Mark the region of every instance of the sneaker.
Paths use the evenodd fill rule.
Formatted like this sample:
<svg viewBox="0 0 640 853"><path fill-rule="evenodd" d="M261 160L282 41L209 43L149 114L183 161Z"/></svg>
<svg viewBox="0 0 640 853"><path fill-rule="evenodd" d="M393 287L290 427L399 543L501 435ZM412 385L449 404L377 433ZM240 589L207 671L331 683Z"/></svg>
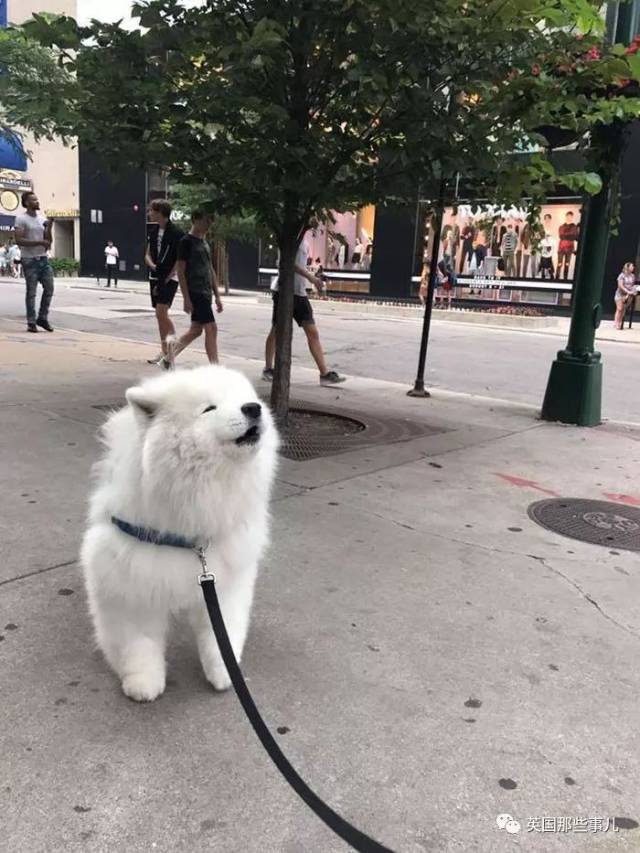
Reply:
<svg viewBox="0 0 640 853"><path fill-rule="evenodd" d="M262 374L263 381L272 382L274 378L274 372L273 368L264 368Z"/></svg>
<svg viewBox="0 0 640 853"><path fill-rule="evenodd" d="M320 384L329 386L333 385L340 384L346 381L346 377L339 374L334 370L330 370L325 374L320 376Z"/></svg>
<svg viewBox="0 0 640 853"><path fill-rule="evenodd" d="M163 360L169 363L170 367L164 369L174 369L176 353L176 346L177 342L175 336L171 336L173 335L167 337L165 341L166 353Z"/></svg>
<svg viewBox="0 0 640 853"><path fill-rule="evenodd" d="M38 329L36 324L34 323L28 323L27 327L27 331L31 333L38 333Z"/></svg>
<svg viewBox="0 0 640 853"><path fill-rule="evenodd" d="M160 351L157 355L150 359L147 359L147 363L151 365L159 365L159 363L163 360L164 356L164 355L162 351Z"/></svg>
<svg viewBox="0 0 640 853"><path fill-rule="evenodd" d="M169 371L174 369L173 363L167 358L163 356L157 364L162 370Z"/></svg>
<svg viewBox="0 0 640 853"><path fill-rule="evenodd" d="M52 332L55 330L54 329L47 320L38 320L37 325L41 327L43 329L48 332Z"/></svg>

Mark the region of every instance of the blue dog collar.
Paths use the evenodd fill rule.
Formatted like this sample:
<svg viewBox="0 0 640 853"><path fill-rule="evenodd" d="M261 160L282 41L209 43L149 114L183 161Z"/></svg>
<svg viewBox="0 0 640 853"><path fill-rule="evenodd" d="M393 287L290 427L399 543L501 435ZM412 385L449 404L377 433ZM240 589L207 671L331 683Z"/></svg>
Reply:
<svg viewBox="0 0 640 853"><path fill-rule="evenodd" d="M142 542L162 546L167 546L191 550L199 551L201 547L200 543L186 538L177 534L169 533L162 533L151 528L133 525L112 515L111 521L120 531Z"/></svg>

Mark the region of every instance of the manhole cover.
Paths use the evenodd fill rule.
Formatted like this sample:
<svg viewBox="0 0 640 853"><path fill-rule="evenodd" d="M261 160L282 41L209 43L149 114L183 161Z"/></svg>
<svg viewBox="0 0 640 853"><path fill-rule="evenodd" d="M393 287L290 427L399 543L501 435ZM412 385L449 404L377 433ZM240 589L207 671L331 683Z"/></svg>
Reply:
<svg viewBox="0 0 640 853"><path fill-rule="evenodd" d="M610 502L571 498L569 499L550 499L537 502L531 505L528 510L529 517L544 528L571 538L590 543L625 550L640 551L640 508Z"/></svg>

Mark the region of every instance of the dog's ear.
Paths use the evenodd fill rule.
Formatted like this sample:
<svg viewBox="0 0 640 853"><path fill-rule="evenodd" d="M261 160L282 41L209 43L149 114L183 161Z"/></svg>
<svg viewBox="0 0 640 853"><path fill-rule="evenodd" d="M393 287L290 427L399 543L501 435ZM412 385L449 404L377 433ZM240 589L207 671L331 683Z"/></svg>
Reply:
<svg viewBox="0 0 640 853"><path fill-rule="evenodd" d="M147 389L142 386L135 386L127 390L125 394L127 401L137 415L144 421L148 421L152 419L156 413L159 407L159 400Z"/></svg>

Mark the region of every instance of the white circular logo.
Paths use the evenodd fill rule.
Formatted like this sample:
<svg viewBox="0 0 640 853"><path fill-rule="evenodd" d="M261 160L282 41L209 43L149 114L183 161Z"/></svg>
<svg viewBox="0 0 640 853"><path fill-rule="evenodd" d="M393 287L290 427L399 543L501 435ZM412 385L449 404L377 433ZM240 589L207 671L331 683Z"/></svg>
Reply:
<svg viewBox="0 0 640 853"><path fill-rule="evenodd" d="M521 828L521 824L508 813L504 813L497 816L496 823L500 830L504 830L510 834L516 834L520 832Z"/></svg>

